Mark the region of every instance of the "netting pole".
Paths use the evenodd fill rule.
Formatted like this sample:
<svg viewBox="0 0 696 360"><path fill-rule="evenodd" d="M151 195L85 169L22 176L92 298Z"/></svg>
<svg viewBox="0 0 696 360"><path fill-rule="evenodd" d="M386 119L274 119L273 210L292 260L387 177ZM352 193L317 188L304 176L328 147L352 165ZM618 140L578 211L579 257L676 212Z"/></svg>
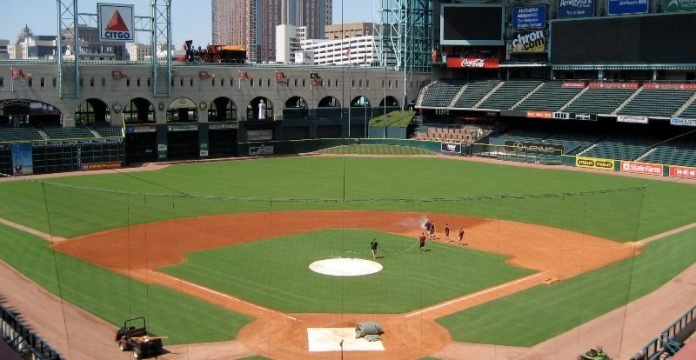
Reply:
<svg viewBox="0 0 696 360"><path fill-rule="evenodd" d="M56 275L58 294L59 300L60 298L61 311L63 319L63 323L68 351L68 358L72 358L71 353L70 338L66 319L65 306L63 296L58 264L57 265L57 260L55 247L50 246L53 259L54 270ZM42 182L41 184L44 203L45 207L48 230L49 235L53 238L53 233L48 200L47 201L46 184Z"/></svg>

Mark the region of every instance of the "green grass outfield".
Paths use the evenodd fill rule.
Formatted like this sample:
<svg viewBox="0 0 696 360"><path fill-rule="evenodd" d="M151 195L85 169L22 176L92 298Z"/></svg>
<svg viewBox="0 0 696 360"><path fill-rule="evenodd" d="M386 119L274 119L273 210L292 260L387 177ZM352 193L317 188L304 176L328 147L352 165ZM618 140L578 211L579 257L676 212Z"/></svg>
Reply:
<svg viewBox="0 0 696 360"><path fill-rule="evenodd" d="M693 222L696 217L696 186L687 184L554 169L535 169L432 158L350 158L291 157L179 165L154 172L122 173L49 179L60 186L30 181L0 182L0 217L55 235L71 237L143 222L210 214L305 209L356 209L451 213L515 220L576 230L619 241L639 239ZM172 342L217 341L221 335L217 325L194 327L196 316L183 317L181 308L169 313L169 303L175 299L192 312L210 313L214 325L219 318L229 317L230 329L225 335L233 333L248 320L238 316L154 286L148 287L74 259L51 252L46 242L2 227L0 257L51 291L57 293L57 273L48 267L56 259L60 275L74 273L75 278L61 276L61 296L118 326L129 315L146 315L154 330L166 334L182 333ZM534 324L536 314L547 309L546 302L572 295L545 292L564 288L560 285L533 289L524 293L524 301L512 299L527 306L514 313L503 312L499 301L495 303L501 314L494 319L499 330L486 331L491 343L511 343L506 331L525 323ZM604 298L587 297L580 308L582 316L568 316L569 320L538 328L541 332L529 336L528 343L539 341L623 304L628 297L604 304ZM696 260L688 257L693 251L662 240L652 245L635 261L683 267ZM633 270L631 282L626 275L620 285L637 294L647 293L678 272L676 267L664 273L655 264L656 281L637 282L638 267L624 269ZM600 282L603 288L588 283L577 291L615 292L617 285ZM651 256L653 246L665 246L664 254ZM110 191L85 191L62 186L76 186ZM463 339L458 328L452 327L457 339ZM633 190L603 192L600 190L633 188ZM576 195L587 191L596 191L590 195Z"/></svg>
<svg viewBox="0 0 696 360"><path fill-rule="evenodd" d="M168 274L281 311L293 313L313 312L330 313L402 313L425 307L500 284L532 273L534 271L504 264L506 256L429 241L426 252L418 250L416 239L362 229L333 229L191 253L187 255L187 263L161 269ZM315 261L335 257L371 258L368 242L377 237L381 247L379 262L385 267L381 272L366 276L337 278L312 272L307 266Z"/></svg>

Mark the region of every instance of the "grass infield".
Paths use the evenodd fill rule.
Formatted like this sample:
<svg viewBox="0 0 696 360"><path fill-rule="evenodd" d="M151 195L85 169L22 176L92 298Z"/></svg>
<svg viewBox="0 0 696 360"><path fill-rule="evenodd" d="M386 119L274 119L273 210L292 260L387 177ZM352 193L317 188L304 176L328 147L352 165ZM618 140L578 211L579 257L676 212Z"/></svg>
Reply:
<svg viewBox="0 0 696 360"><path fill-rule="evenodd" d="M281 311L293 313L311 312L332 313L402 313L428 306L503 283L533 273L532 270L506 265L504 256L430 241L427 245L428 251L419 251L416 239L362 229L335 229L295 235L188 254L186 263L161 269L166 273ZM371 259L369 244L373 238L378 239L381 247L379 262L384 266L383 271L371 275L355 277L339 277L323 275L311 271L308 267L314 261L336 257L353 257Z"/></svg>

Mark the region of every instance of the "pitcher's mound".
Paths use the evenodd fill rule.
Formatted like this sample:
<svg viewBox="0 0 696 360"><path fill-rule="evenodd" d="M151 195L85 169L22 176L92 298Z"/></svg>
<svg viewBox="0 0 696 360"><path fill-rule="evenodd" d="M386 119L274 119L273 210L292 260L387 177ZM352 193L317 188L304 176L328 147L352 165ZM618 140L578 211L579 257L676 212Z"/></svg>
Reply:
<svg viewBox="0 0 696 360"><path fill-rule="evenodd" d="M382 270L382 265L374 261L354 258L336 258L334 259L327 259L314 262L309 265L310 270L321 274L333 276L361 276L376 273Z"/></svg>
<svg viewBox="0 0 696 360"><path fill-rule="evenodd" d="M341 351L341 346L344 351L384 351L385 349L381 340L371 342L363 338L355 339L355 328L307 328L309 348L309 352L318 352Z"/></svg>

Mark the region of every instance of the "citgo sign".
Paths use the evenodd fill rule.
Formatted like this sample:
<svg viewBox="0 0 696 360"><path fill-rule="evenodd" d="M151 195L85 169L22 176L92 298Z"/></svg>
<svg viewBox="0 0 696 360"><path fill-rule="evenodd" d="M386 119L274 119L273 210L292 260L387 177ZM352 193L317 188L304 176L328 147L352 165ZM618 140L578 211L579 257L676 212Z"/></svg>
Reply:
<svg viewBox="0 0 696 360"><path fill-rule="evenodd" d="M97 3L98 15L99 40L109 42L130 42L134 41L134 14L133 5L119 4L111 4Z"/></svg>

